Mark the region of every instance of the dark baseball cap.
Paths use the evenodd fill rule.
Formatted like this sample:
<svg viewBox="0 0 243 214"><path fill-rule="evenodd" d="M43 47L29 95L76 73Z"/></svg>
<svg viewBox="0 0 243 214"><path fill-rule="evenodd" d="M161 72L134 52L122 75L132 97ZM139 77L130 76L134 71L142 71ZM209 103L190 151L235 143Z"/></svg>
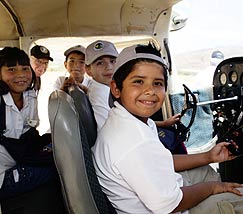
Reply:
<svg viewBox="0 0 243 214"><path fill-rule="evenodd" d="M53 61L53 59L54 58L50 57L50 53L48 49L46 47L38 45L37 45L33 47L30 52L31 56L33 56L38 59L43 58L50 59L48 60Z"/></svg>

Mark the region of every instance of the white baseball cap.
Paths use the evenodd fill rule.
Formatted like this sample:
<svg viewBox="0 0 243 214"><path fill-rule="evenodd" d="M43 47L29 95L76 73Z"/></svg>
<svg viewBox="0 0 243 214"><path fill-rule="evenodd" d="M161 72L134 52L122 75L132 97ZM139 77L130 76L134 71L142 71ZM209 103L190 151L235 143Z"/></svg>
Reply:
<svg viewBox="0 0 243 214"><path fill-rule="evenodd" d="M146 53L138 50L145 45L132 45L134 46L130 46L123 49L119 55L116 60L115 66L114 73L123 65L132 60L140 58L149 59L151 59L157 61L161 63L167 68L167 65L165 60L161 57L157 55L150 53Z"/></svg>
<svg viewBox="0 0 243 214"><path fill-rule="evenodd" d="M90 65L92 63L97 59L102 56L110 56L117 57L118 55L118 53L113 43L106 41L102 40L98 40L88 45L87 49L86 47L85 58L85 63L86 65Z"/></svg>
<svg viewBox="0 0 243 214"><path fill-rule="evenodd" d="M64 52L64 56L66 56L67 57L70 53L75 51L76 52L80 52L85 55L85 51L87 51L84 49L86 48L80 45L75 45L77 46L74 46L68 49Z"/></svg>

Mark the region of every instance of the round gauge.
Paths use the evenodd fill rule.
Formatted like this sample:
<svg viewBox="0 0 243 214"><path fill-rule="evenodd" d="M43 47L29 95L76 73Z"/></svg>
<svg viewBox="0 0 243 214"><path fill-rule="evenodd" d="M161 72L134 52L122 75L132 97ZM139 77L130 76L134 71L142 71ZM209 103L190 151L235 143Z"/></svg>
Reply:
<svg viewBox="0 0 243 214"><path fill-rule="evenodd" d="M227 77L225 73L221 73L219 77L219 80L221 85L225 85L227 81Z"/></svg>
<svg viewBox="0 0 243 214"><path fill-rule="evenodd" d="M233 83L237 82L238 78L238 75L236 71L232 71L229 76L231 83Z"/></svg>

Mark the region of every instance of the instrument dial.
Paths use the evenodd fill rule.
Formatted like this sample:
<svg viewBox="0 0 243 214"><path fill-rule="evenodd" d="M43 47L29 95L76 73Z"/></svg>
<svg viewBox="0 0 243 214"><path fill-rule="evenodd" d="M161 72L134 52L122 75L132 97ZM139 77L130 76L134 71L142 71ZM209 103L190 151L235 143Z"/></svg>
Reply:
<svg viewBox="0 0 243 214"><path fill-rule="evenodd" d="M238 79L238 75L236 71L232 71L230 74L229 78L230 78L231 83L236 83Z"/></svg>
<svg viewBox="0 0 243 214"><path fill-rule="evenodd" d="M219 77L219 80L221 85L225 85L227 81L227 77L225 73L221 73Z"/></svg>

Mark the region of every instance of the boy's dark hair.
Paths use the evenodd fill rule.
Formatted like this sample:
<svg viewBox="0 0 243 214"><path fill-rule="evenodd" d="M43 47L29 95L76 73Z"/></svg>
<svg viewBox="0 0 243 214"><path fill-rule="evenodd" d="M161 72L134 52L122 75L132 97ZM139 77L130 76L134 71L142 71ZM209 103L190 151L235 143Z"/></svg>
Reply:
<svg viewBox="0 0 243 214"><path fill-rule="evenodd" d="M128 75L134 68L135 65L139 62L155 62L161 65L164 69L165 87L165 89L167 89L168 71L167 67L162 63L156 60L144 57L145 58L139 58L133 59L127 62L117 69L115 73L114 74L113 79L114 79L119 90L122 90L122 84L125 79ZM144 54L151 54L157 56L161 58L161 54L159 49L158 49L151 43L147 44L149 45L137 45L135 48L136 53L139 54L139 53Z"/></svg>
<svg viewBox="0 0 243 214"><path fill-rule="evenodd" d="M24 52L26 51L20 49L16 47L6 47L1 50L0 51L0 72L3 65L9 67L14 66L17 64L24 66L30 66L32 73L32 80L30 85L27 89L27 90L32 89L34 88L36 81L36 77L35 73L30 64L30 60L28 55Z"/></svg>
<svg viewBox="0 0 243 214"><path fill-rule="evenodd" d="M136 49L136 53L146 53L155 55L159 57L161 57L161 52L160 52L161 50L157 48L156 47L154 43L150 42L149 43L148 45L136 45L138 46L134 49Z"/></svg>
<svg viewBox="0 0 243 214"><path fill-rule="evenodd" d="M164 69L165 88L166 90L167 88L167 83L168 79L167 74L167 69L160 63L154 60L150 59L147 59L141 58L139 59L134 59L121 66L118 71L114 74L113 79L114 80L115 80L117 87L120 90L122 90L122 84L123 82L129 74L133 70L135 65L140 62L155 62L161 65ZM118 72L121 71L122 69L122 72Z"/></svg>

